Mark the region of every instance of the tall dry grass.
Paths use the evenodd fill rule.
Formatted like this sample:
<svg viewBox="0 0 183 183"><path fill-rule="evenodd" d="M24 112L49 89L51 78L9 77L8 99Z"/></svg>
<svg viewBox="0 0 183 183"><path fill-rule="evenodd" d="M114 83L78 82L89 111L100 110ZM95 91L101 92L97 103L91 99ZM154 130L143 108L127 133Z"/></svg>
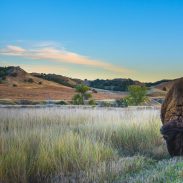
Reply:
<svg viewBox="0 0 183 183"><path fill-rule="evenodd" d="M121 176L126 176L127 174L134 173L145 167L149 166L159 159L166 158L167 154L166 148L159 132L161 124L159 116L159 111L155 109L117 109L93 108L89 109L77 108L58 108L9 109L0 108L0 182L24 183L29 182L33 183L40 182L69 182L73 181L78 182L113 182Z"/></svg>

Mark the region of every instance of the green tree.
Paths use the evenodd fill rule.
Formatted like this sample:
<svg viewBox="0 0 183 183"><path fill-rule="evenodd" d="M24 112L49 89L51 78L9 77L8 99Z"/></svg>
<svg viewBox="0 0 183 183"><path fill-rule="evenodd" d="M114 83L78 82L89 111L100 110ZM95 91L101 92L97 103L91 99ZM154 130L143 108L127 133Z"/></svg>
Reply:
<svg viewBox="0 0 183 183"><path fill-rule="evenodd" d="M77 86L76 87L76 92L79 94L74 95L73 99L73 103L77 105L83 105L85 104L85 100L87 100L93 96L89 93L87 92L91 89L87 86L82 84Z"/></svg>
<svg viewBox="0 0 183 183"><path fill-rule="evenodd" d="M117 106L120 107L128 107L128 103L126 98L120 98L122 99L117 99L116 102Z"/></svg>
<svg viewBox="0 0 183 183"><path fill-rule="evenodd" d="M84 103L83 99L80 94L75 94L72 99L74 105L83 105Z"/></svg>
<svg viewBox="0 0 183 183"><path fill-rule="evenodd" d="M129 106L130 105L139 105L143 103L147 100L147 88L144 86L132 85L128 87L129 94L130 95L125 98Z"/></svg>
<svg viewBox="0 0 183 183"><path fill-rule="evenodd" d="M90 99L92 100L89 100L88 104L93 106L96 105L96 101L94 99Z"/></svg>

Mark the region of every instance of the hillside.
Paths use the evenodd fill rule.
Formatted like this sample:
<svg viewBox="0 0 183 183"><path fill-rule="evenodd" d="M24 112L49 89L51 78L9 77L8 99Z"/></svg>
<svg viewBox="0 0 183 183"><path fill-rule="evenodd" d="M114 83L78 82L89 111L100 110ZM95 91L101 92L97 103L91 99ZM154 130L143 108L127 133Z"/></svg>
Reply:
<svg viewBox="0 0 183 183"><path fill-rule="evenodd" d="M0 98L2 99L6 98L11 99L51 99L49 98L59 99L62 95L63 99L67 99L69 96L74 94L74 89L65 86L57 83L41 79L33 76L25 71L19 67L15 67L11 66L13 67L2 68L1 66L0 71L1 75L0 94ZM3 76L2 78L2 74L4 74Z"/></svg>
<svg viewBox="0 0 183 183"><path fill-rule="evenodd" d="M83 83L83 81L79 79L74 79L60 75L54 74L36 73L31 73L31 75L36 77L41 78L45 80L52 81L56 83L64 85L64 86L73 87L77 86L79 84Z"/></svg>
<svg viewBox="0 0 183 183"><path fill-rule="evenodd" d="M178 79L181 79L179 78L172 80L163 80L156 82L150 87L149 86L149 90L148 92L149 96L154 97L161 96L159 97L164 97L169 90L172 86L174 82Z"/></svg>
<svg viewBox="0 0 183 183"><path fill-rule="evenodd" d="M153 93L155 95L165 95L171 86L174 80L166 80L166 79L154 82L148 82L144 83L136 80L133 80L129 78L128 79L124 78L107 79L103 79L89 80L85 79L84 81L80 79L71 78L61 75L55 74L35 73L31 73L32 76L43 79L47 81L51 81L65 86L74 88L78 85L83 83L83 84L87 85L92 88L99 89L98 91L106 90L105 91L106 94L106 91L112 92L110 91L119 92L125 92L127 91L129 86L132 85L146 86L150 91L149 93Z"/></svg>
<svg viewBox="0 0 183 183"><path fill-rule="evenodd" d="M171 87L173 83L174 83L176 79L175 80L171 80L163 82L160 83L154 86L156 88L164 91L168 91Z"/></svg>
<svg viewBox="0 0 183 183"><path fill-rule="evenodd" d="M115 78L117 79L110 79L112 80L107 79L105 80L101 79L97 79L92 81L89 81L85 80L85 83L89 86L95 88L107 90L118 91L126 91L128 90L128 86L133 85L138 85L142 86L145 84L138 81L135 81L131 79Z"/></svg>
<svg viewBox="0 0 183 183"><path fill-rule="evenodd" d="M61 84L34 76L34 74L32 74L28 73L21 68L19 67L9 66L11 67L0 67L0 99L18 99L39 100L71 100L73 96L75 93L75 89L71 87L65 86ZM99 93L94 93L93 95L95 99L116 99L120 98L124 95L122 94L111 93L97 92ZM69 79L68 79L69 82L74 81ZM75 84L77 83L72 82ZM76 79L75 82L77 81Z"/></svg>
<svg viewBox="0 0 183 183"><path fill-rule="evenodd" d="M113 99L118 99L128 94L126 92L129 85L137 85L144 86L144 85L148 87L148 95L151 97L164 97L169 89L173 85L174 80L163 80L152 83L144 83L130 79L121 79L123 78L108 80L109 79L103 80L98 79L93 81L85 80L83 81L79 79L73 79L65 76L53 74L28 73L19 67L10 66L8 67L0 67L0 99L18 99L41 100L71 100L75 92L74 87L79 84L83 83L93 88L97 88L93 92L94 98L98 100L100 99L104 100Z"/></svg>

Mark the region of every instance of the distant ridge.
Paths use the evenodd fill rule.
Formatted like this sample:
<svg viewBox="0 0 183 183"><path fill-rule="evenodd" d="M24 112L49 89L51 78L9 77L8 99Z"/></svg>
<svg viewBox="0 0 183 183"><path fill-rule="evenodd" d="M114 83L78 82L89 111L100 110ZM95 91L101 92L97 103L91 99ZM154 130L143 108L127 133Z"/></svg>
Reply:
<svg viewBox="0 0 183 183"><path fill-rule="evenodd" d="M131 79L119 78L115 78L117 79L110 79L112 80L107 79L107 80L102 79L98 79L91 81L87 81L89 86L95 88L104 89L104 90L121 91L126 91L128 90L128 86L133 85L138 85L142 86L145 84L138 81L135 81Z"/></svg>

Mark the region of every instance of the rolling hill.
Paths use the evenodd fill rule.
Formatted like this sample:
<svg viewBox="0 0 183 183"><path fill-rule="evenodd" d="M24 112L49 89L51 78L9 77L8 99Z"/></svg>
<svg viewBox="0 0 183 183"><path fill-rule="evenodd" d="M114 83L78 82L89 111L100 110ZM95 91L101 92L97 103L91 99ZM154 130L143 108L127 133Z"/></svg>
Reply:
<svg viewBox="0 0 183 183"><path fill-rule="evenodd" d="M36 77L41 78L45 80L52 81L56 83L61 84L65 86L71 87L73 88L82 83L83 83L83 81L79 79L73 79L65 76L54 74L36 73L31 73L31 75Z"/></svg>
<svg viewBox="0 0 183 183"><path fill-rule="evenodd" d="M42 74L32 73L33 74L28 73L21 68L19 67L9 66L11 67L0 67L0 99L12 99L16 100L20 99L35 100L71 100L73 96L75 93L75 89L73 88L76 84L81 83L81 80L74 79L68 78L64 76L57 75L51 74L53 75L44 75L44 77L40 76ZM98 100L109 99L116 99L120 98L124 96L122 93L114 93L108 92L110 93L102 92L96 92L98 93L93 93L94 98ZM59 78L61 82L62 78L63 80L62 84L57 82L53 81L55 78ZM46 76L52 76L52 79L48 79Z"/></svg>
<svg viewBox="0 0 183 183"><path fill-rule="evenodd" d="M83 83L95 89L93 93L94 98L98 100L118 99L123 97L127 95L127 89L129 85L133 85L148 86L148 95L151 97L164 97L169 89L172 85L175 80L163 80L152 83L144 83L130 79L121 79L123 78L108 80L109 79L103 80L98 79L93 81L85 80L75 79L60 75L53 74L33 73L28 73L20 67L8 66L10 67L0 67L0 99L17 99L40 100L71 100L75 92L74 87L79 84Z"/></svg>

